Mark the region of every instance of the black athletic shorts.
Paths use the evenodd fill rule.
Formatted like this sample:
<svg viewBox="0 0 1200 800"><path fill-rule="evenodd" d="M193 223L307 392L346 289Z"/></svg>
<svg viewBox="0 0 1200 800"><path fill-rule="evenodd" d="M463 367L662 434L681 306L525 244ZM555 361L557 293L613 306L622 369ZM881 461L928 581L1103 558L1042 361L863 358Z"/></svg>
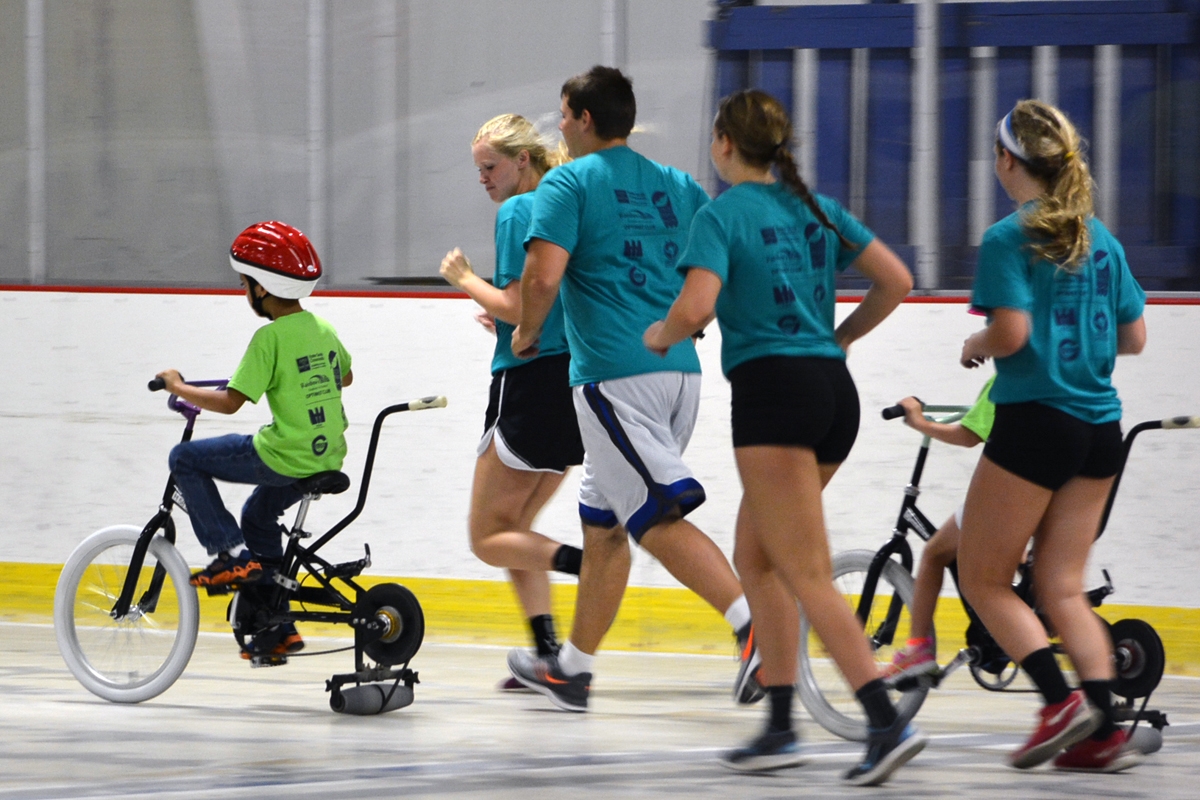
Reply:
<svg viewBox="0 0 1200 800"><path fill-rule="evenodd" d="M1120 468L1123 449L1120 424L1116 421L1096 425L1085 422L1068 413L1037 402L997 404L994 424L983 452L992 462L1022 478L1054 492L1075 476L1105 478L1114 476Z"/></svg>
<svg viewBox="0 0 1200 800"><path fill-rule="evenodd" d="M729 374L732 392L731 417L734 447L761 445L801 446L813 449L820 464L840 464L848 455L857 437L860 415L858 393L844 361L839 359L786 356L767 356L738 364Z"/></svg>
<svg viewBox="0 0 1200 800"><path fill-rule="evenodd" d="M502 461L514 469L564 471L568 467L582 463L584 450L578 427L568 373L570 356L566 353L537 358L525 364L495 373L489 393L489 403L485 416L485 432L478 451L481 456L494 435L499 434L497 449Z"/></svg>

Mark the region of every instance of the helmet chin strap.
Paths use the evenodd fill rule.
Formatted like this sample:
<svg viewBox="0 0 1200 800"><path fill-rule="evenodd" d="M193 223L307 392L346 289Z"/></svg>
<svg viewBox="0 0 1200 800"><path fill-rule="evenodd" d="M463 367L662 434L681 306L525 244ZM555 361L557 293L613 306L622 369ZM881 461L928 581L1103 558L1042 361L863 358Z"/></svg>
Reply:
<svg viewBox="0 0 1200 800"><path fill-rule="evenodd" d="M254 289L261 286L256 280L248 275L244 275L250 287L250 301L252 308L258 316L267 318L273 321L274 317L265 309L264 302L266 298L266 294L260 297L255 293Z"/></svg>

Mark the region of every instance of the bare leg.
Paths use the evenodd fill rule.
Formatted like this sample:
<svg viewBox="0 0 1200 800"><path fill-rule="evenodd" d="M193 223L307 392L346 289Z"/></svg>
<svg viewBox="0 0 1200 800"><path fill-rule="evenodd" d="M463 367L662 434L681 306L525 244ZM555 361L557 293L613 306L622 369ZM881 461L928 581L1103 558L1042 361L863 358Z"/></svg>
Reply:
<svg viewBox="0 0 1200 800"><path fill-rule="evenodd" d="M755 641L762 662L757 677L762 686L779 686L791 684L796 680L799 616L795 597L773 568L761 546L744 497L738 513L734 557L734 561L755 622Z"/></svg>
<svg viewBox="0 0 1200 800"><path fill-rule="evenodd" d="M631 558L628 536L623 526L606 529L584 524L583 528L584 538L583 557L570 642L583 654L594 655L618 612L628 580Z"/></svg>
<svg viewBox="0 0 1200 800"><path fill-rule="evenodd" d="M723 614L737 598L743 594L742 587L724 554L711 539L686 519L676 517L662 522L646 531L640 542L641 546L663 564L670 574Z"/></svg>
<svg viewBox="0 0 1200 800"><path fill-rule="evenodd" d="M1111 642L1103 625L1084 596L1083 581L1087 558L1098 528L1112 480L1076 477L1055 493L1035 537L1034 568L1035 593L1041 606L1058 632L1081 680L1108 680L1115 677Z"/></svg>
<svg viewBox="0 0 1200 800"><path fill-rule="evenodd" d="M735 447L735 455L744 488L743 507L748 523L744 529L783 583L799 601L814 628L854 691L880 676L862 628L850 607L833 585L831 559L823 515L821 491L837 467L819 467L812 449L774 446ZM767 676L783 676L785 668L767 664L765 651L763 667ZM752 597L760 595L759 588L747 586L747 596L756 619L760 618ZM744 575L743 580L749 585L755 578Z"/></svg>
<svg viewBox="0 0 1200 800"><path fill-rule="evenodd" d="M960 533L955 517L951 516L925 544L914 581L914 592L911 611L912 618L911 629L911 638L928 638L932 635L934 615L943 581L944 571L957 556Z"/></svg>
<svg viewBox="0 0 1200 800"><path fill-rule="evenodd" d="M1018 665L1032 652L1049 646L1044 627L1034 612L1012 590L1013 575L1024 558L1027 545L1037 529L1052 498L1052 492L1023 479L998 466L985 456L980 458L969 488L964 511L964 523L959 546L959 576L962 591L996 641Z"/></svg>
<svg viewBox="0 0 1200 800"><path fill-rule="evenodd" d="M500 460L493 443L477 460L473 485L469 523L472 551L487 564L508 569L514 588L528 618L551 613L549 571L560 543L530 529L536 516L561 483L563 474L514 470Z"/></svg>

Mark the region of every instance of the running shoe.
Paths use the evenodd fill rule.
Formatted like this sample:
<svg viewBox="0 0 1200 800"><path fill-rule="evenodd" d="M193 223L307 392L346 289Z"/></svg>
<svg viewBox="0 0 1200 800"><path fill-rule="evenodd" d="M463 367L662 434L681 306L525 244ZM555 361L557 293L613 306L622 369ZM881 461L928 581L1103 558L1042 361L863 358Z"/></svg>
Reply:
<svg viewBox="0 0 1200 800"><path fill-rule="evenodd" d="M1043 707L1039 712L1039 724L1029 740L1009 757L1010 764L1017 769L1028 769L1043 763L1065 749L1088 737L1102 722L1103 714L1089 704L1083 691L1077 688L1062 702Z"/></svg>
<svg viewBox="0 0 1200 800"><path fill-rule="evenodd" d="M1100 741L1089 737L1068 748L1055 758L1053 765L1056 769L1067 771L1102 773L1113 773L1129 769L1142 761L1142 754L1130 744L1126 731L1119 728Z"/></svg>
<svg viewBox="0 0 1200 800"><path fill-rule="evenodd" d="M935 673L939 670L934 643L930 637L917 640L909 640L905 647L895 652L891 663L883 671L883 678L891 686L902 680Z"/></svg>
<svg viewBox="0 0 1200 800"><path fill-rule="evenodd" d="M585 672L567 676L559 668L557 656L549 656L544 658L528 659L526 651L516 647L508 656L508 666L514 677L525 686L544 695L561 709L573 712L586 712L590 688L591 672Z"/></svg>
<svg viewBox="0 0 1200 800"><path fill-rule="evenodd" d="M720 757L722 765L732 770L746 772L764 772L798 766L806 763L807 759L800 747L797 735L793 730L781 731L768 731L746 745L727 752Z"/></svg>
<svg viewBox="0 0 1200 800"><path fill-rule="evenodd" d="M899 718L889 728L881 729L868 728L867 750L863 760L842 777L852 785L871 786L883 784L892 773L922 750L927 742L926 737L919 732L915 725L905 722L903 718Z"/></svg>
<svg viewBox="0 0 1200 800"><path fill-rule="evenodd" d="M733 689L733 697L738 704L755 704L765 696L765 691L757 679L758 670L761 665L761 660L755 641L755 634L752 623L748 623L735 633L737 643L739 666Z"/></svg>
<svg viewBox="0 0 1200 800"><path fill-rule="evenodd" d="M260 563L246 548L236 556L220 554L204 569L192 574L189 583L194 586L219 586L256 580L261 577L263 571Z"/></svg>

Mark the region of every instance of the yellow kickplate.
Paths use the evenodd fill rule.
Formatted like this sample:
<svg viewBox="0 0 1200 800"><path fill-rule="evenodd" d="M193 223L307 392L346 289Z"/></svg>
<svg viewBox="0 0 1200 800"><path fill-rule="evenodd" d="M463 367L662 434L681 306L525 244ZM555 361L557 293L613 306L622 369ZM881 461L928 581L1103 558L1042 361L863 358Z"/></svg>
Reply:
<svg viewBox="0 0 1200 800"><path fill-rule="evenodd" d="M432 641L516 646L530 644L528 626L508 582L500 581L364 576L360 584L399 583L411 590L419 599L426 618L426 636ZM690 591L680 588L628 587L615 623L604 643L604 649L640 651L735 655L733 635L724 618ZM1200 675L1200 609L1105 604L1097 612L1109 622L1130 618L1141 619L1153 626L1164 642L1167 673ZM7 587L0 604L0 620L48 623L52 621L54 592L61 566L0 561L0 581ZM946 662L964 643L967 618L956 598L942 598L936 614L939 660ZM552 584L552 604L560 639L565 639L569 631L575 596L575 584ZM216 632L229 631L224 615L229 597L210 597L201 590L201 629ZM347 628L330 625L301 625L303 634L347 636Z"/></svg>

